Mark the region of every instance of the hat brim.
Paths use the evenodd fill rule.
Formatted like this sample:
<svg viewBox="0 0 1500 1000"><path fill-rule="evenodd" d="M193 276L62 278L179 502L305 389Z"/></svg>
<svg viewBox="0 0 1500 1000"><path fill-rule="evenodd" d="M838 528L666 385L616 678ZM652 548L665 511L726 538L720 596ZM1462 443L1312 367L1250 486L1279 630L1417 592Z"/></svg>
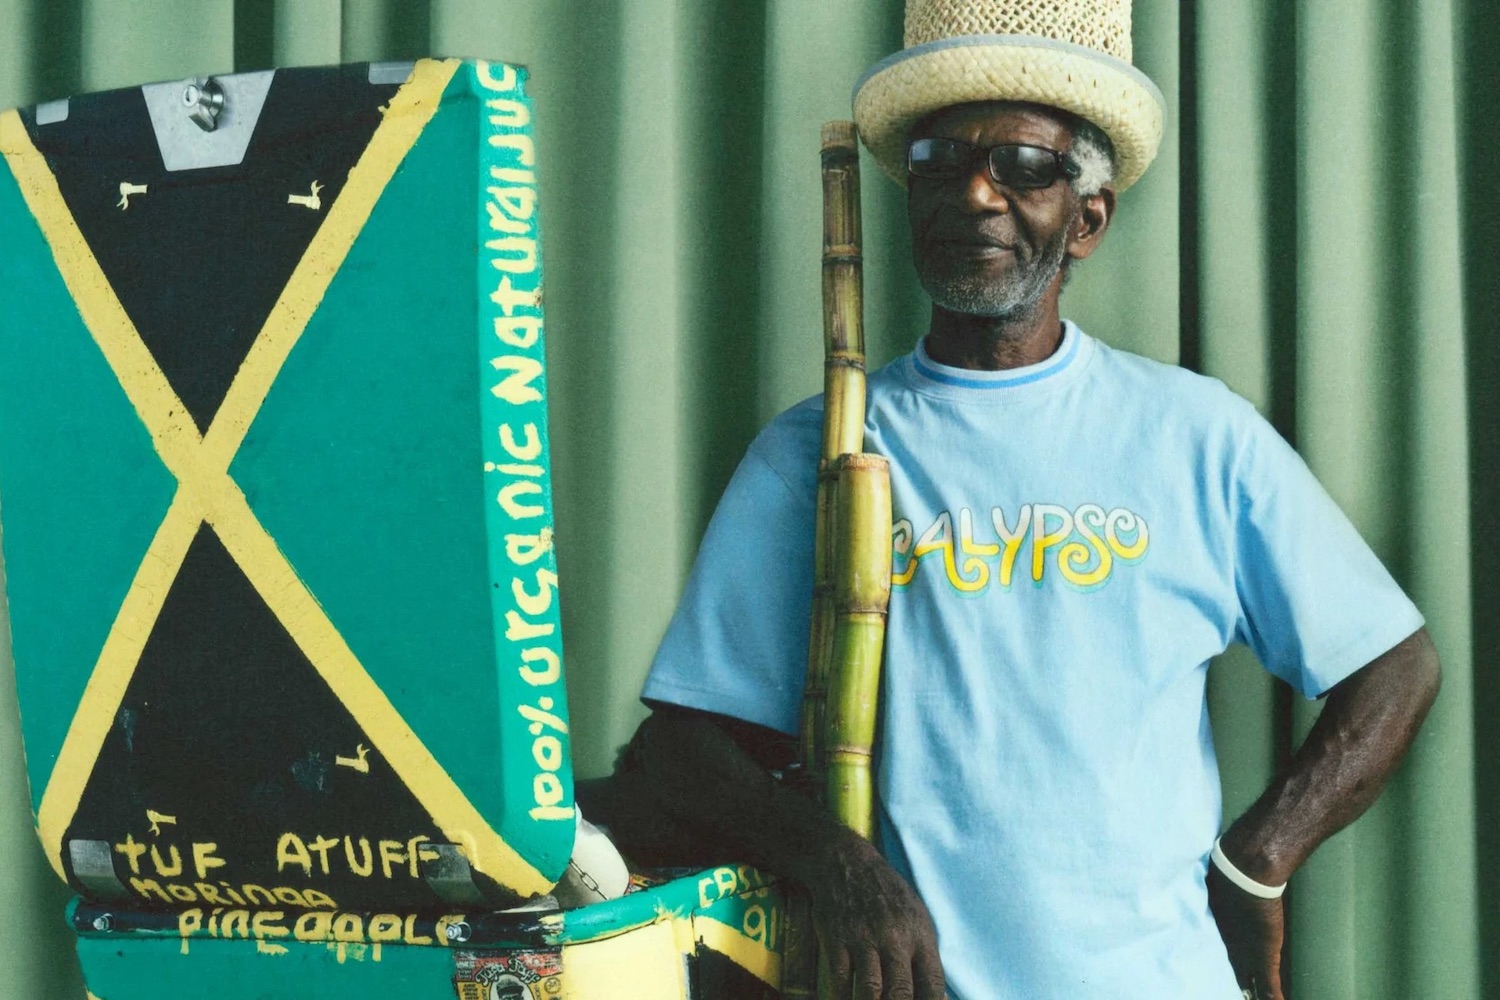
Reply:
<svg viewBox="0 0 1500 1000"><path fill-rule="evenodd" d="M939 40L898 52L872 67L855 87L853 106L859 134L883 170L897 182L905 185L905 148L911 128L924 117L946 106L983 101L1019 101L1055 107L1087 119L1104 131L1114 145L1117 162L1115 189L1123 191L1140 178L1156 155L1163 133L1165 102L1155 83L1127 62L1082 46L1040 37L1009 35L970 35Z"/></svg>

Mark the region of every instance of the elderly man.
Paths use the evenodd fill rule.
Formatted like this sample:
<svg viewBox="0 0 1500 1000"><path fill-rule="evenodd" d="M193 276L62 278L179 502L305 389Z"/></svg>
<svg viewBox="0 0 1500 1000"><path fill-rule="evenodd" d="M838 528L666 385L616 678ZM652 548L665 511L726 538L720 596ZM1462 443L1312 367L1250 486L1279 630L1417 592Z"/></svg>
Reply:
<svg viewBox="0 0 1500 1000"><path fill-rule="evenodd" d="M643 808L609 817L626 847L685 860L740 856L805 885L840 994L872 997L1209 1000L1280 996L1283 885L1321 842L1368 808L1407 748L1437 691L1438 664L1417 612L1292 451L1252 408L1215 381L1114 350L1059 317L1059 298L1069 267L1089 256L1107 234L1119 192L1143 172L1160 136L1160 96L1128 62L1129 2L908 2L907 49L871 70L855 97L860 133L884 168L905 180L916 273L933 302L929 329L914 351L870 377L866 447L890 458L896 523L878 775L880 836L875 847L846 832L774 775L793 760L807 625L820 399L782 414L754 442L719 506L643 694L654 710L624 755L616 789ZM1268 669L1325 707L1304 745L1263 796L1218 839L1221 801L1203 694L1208 661L1236 639L1252 646Z"/></svg>

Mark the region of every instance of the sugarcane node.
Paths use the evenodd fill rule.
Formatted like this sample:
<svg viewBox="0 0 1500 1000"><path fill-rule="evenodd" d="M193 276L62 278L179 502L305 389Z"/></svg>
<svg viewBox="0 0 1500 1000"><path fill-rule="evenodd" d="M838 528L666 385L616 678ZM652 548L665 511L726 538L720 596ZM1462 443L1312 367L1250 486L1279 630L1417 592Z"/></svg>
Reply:
<svg viewBox="0 0 1500 1000"><path fill-rule="evenodd" d="M857 131L854 122L850 120L837 119L827 121L822 124L820 130L821 143L824 148L837 147L845 147L854 150L857 139Z"/></svg>
<svg viewBox="0 0 1500 1000"><path fill-rule="evenodd" d="M841 469L856 470L861 472L872 473L889 472L889 460L884 456L873 453L861 451L843 454L838 457L837 461Z"/></svg>

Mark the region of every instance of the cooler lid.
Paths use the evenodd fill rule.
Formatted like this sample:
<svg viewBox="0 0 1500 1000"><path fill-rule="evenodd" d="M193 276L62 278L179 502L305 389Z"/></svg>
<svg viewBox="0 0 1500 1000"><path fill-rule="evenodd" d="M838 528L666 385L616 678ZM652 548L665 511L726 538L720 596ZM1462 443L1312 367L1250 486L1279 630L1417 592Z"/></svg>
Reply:
<svg viewBox="0 0 1500 1000"><path fill-rule="evenodd" d="M118 90L0 114L0 525L28 774L41 839L56 871L85 896L165 906L211 904L258 890L286 904L342 908L506 905L547 891L566 867L575 829L556 591L532 116L524 69L495 62L425 61L255 73Z"/></svg>

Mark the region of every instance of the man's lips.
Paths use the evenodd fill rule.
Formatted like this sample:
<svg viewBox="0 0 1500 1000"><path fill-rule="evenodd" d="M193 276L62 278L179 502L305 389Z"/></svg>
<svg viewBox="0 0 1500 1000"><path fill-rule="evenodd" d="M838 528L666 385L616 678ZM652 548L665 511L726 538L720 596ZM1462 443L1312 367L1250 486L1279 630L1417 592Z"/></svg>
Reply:
<svg viewBox="0 0 1500 1000"><path fill-rule="evenodd" d="M961 236L933 238L929 243L935 248L955 255L981 257L991 257L1014 252L1014 247L1004 242L977 237Z"/></svg>

